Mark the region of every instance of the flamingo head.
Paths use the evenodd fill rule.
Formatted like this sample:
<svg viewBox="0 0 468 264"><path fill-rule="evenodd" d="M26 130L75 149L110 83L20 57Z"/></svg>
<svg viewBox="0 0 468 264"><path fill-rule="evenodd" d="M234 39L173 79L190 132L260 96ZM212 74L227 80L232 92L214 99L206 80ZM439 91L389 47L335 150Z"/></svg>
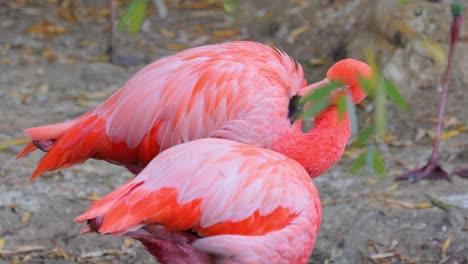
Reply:
<svg viewBox="0 0 468 264"><path fill-rule="evenodd" d="M363 100L367 95L364 89L360 86L359 81L359 77L369 78L371 74L371 69L368 64L354 59L345 59L335 63L327 72L326 76L329 81L337 80L342 82L343 86L338 89L338 92L335 93L332 98L332 102L336 102L336 98L342 93L349 93L354 103L357 104Z"/></svg>

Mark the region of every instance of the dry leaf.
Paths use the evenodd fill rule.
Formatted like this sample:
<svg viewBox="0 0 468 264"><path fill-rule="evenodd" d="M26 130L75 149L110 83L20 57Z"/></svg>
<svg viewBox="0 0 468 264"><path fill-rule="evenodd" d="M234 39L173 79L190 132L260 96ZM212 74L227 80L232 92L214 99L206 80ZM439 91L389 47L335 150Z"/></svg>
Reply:
<svg viewBox="0 0 468 264"><path fill-rule="evenodd" d="M25 246L21 246L13 250L0 250L0 255L14 255L26 253L34 251L40 251L45 250L45 248L44 246L36 245L27 245Z"/></svg>
<svg viewBox="0 0 468 264"><path fill-rule="evenodd" d="M239 30L237 29L224 29L222 30L217 30L213 31L211 35L216 38L222 39L229 38L236 36L239 32Z"/></svg>
<svg viewBox="0 0 468 264"><path fill-rule="evenodd" d="M49 47L41 52L41 56L48 59L52 59L55 55L55 54L54 50Z"/></svg>
<svg viewBox="0 0 468 264"><path fill-rule="evenodd" d="M293 29L289 34L287 38L287 42L290 44L294 43L297 37L303 33L309 30L310 28L310 26L308 25L303 25L303 26Z"/></svg>
<svg viewBox="0 0 468 264"><path fill-rule="evenodd" d="M22 216L21 218L21 222L24 223L28 222L28 221L30 217L30 213L29 211L25 211Z"/></svg>
<svg viewBox="0 0 468 264"><path fill-rule="evenodd" d="M1 145L2 144L13 145L20 145L25 144L29 142L29 139L27 138L19 138L17 139L12 139L0 140Z"/></svg>
<svg viewBox="0 0 468 264"><path fill-rule="evenodd" d="M77 16L75 15L73 11L76 10L75 3L75 1L65 1L57 13L58 16L64 20L71 23L75 23L79 22L79 20Z"/></svg>
<svg viewBox="0 0 468 264"><path fill-rule="evenodd" d="M351 148L349 149L344 151L343 156L353 159L356 158L367 151L367 148Z"/></svg>
<svg viewBox="0 0 468 264"><path fill-rule="evenodd" d="M125 254L128 252L121 250L110 249L107 249L103 250L87 252L84 253L79 257L84 258L91 258L100 257L106 255L120 255Z"/></svg>
<svg viewBox="0 0 468 264"><path fill-rule="evenodd" d="M167 49L173 51L178 51L183 49L186 47L182 44L170 44L166 46Z"/></svg>
<svg viewBox="0 0 468 264"><path fill-rule="evenodd" d="M421 41L422 44L427 51L429 56L436 62L439 64L445 64L447 56L445 51L440 45L436 43L431 40L424 38L422 38Z"/></svg>
<svg viewBox="0 0 468 264"><path fill-rule="evenodd" d="M370 257L372 259L383 259L393 257L396 255L394 252L389 252L387 253L381 253L371 254Z"/></svg>
<svg viewBox="0 0 468 264"><path fill-rule="evenodd" d="M48 84L44 84L46 83L40 85L36 88L36 92L40 94L47 94L49 89L49 88Z"/></svg>
<svg viewBox="0 0 468 264"><path fill-rule="evenodd" d="M392 185L386 189L384 190L387 191L393 191L398 189L399 185L399 183L398 185L397 183Z"/></svg>
<svg viewBox="0 0 468 264"><path fill-rule="evenodd" d="M418 127L417 132L414 139L418 142L425 137L427 133L425 132L427 131L421 128L419 128Z"/></svg>
<svg viewBox="0 0 468 264"><path fill-rule="evenodd" d="M55 250L54 250L57 255L57 256L61 257L66 260L70 259L69 258L67 253L62 246L60 246L57 242L56 246Z"/></svg>
<svg viewBox="0 0 468 264"><path fill-rule="evenodd" d="M31 26L27 28L27 32L36 34L43 38L52 38L56 37L61 34L68 32L69 30L64 27L65 26L60 25L56 25L50 22L47 19L42 22Z"/></svg>
<svg viewBox="0 0 468 264"><path fill-rule="evenodd" d="M99 200L103 197L101 197L98 195L97 194L94 190L90 195L87 196L82 198L82 199L86 200L95 201Z"/></svg>
<svg viewBox="0 0 468 264"><path fill-rule="evenodd" d="M165 37L172 39L176 37L176 34L173 32L168 30L163 27L160 27L160 34Z"/></svg>
<svg viewBox="0 0 468 264"><path fill-rule="evenodd" d="M461 132L457 129L458 130L452 130L442 133L441 132L440 139L443 140L454 137L458 136L460 133ZM435 136L433 132L431 131L427 131L427 133L432 140L436 137Z"/></svg>
<svg viewBox="0 0 468 264"><path fill-rule="evenodd" d="M446 251L450 245L451 241L451 236L450 236L444 241L443 246L441 249L441 255L444 256L446 252Z"/></svg>
<svg viewBox="0 0 468 264"><path fill-rule="evenodd" d="M106 18L108 17L110 12L108 8L87 8L86 11L87 11L87 15L91 17L106 17Z"/></svg>
<svg viewBox="0 0 468 264"><path fill-rule="evenodd" d="M109 56L107 54L104 54L100 55L89 60L92 62L108 62L109 60Z"/></svg>
<svg viewBox="0 0 468 264"><path fill-rule="evenodd" d="M325 59L321 58L313 58L309 60L305 63L308 67L315 67L324 65L326 63Z"/></svg>
<svg viewBox="0 0 468 264"><path fill-rule="evenodd" d="M387 204L404 208L411 209L424 209L431 208L434 206L430 203L422 203L416 204L408 202L396 200L394 199L388 199L381 197L374 197L378 200Z"/></svg>
<svg viewBox="0 0 468 264"><path fill-rule="evenodd" d="M124 238L124 243L127 248L129 248L132 244L132 240L128 238Z"/></svg>
<svg viewBox="0 0 468 264"><path fill-rule="evenodd" d="M202 0L204 1L198 0L194 0L196 1L180 1L180 5L182 8L191 9L206 9L218 7L221 7L222 5L219 1L213 0Z"/></svg>

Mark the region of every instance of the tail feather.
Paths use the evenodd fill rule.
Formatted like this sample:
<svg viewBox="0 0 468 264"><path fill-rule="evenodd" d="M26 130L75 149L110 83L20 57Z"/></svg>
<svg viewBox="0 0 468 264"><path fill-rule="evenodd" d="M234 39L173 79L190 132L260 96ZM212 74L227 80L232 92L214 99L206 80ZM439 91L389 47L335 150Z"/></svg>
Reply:
<svg viewBox="0 0 468 264"><path fill-rule="evenodd" d="M36 168L29 179L32 181L45 172L68 167L72 165L82 163L94 155L96 148L104 134L105 121L94 115L86 114L77 119L63 123L31 128L23 131L31 140L17 157L17 159L21 158L38 149L40 149L47 152L39 162Z"/></svg>
<svg viewBox="0 0 468 264"><path fill-rule="evenodd" d="M29 141L22 151L18 154L16 158L17 160L29 154L37 149L37 148L34 144L32 140L30 141Z"/></svg>
<svg viewBox="0 0 468 264"><path fill-rule="evenodd" d="M130 193L133 189L139 186L145 182L138 180L133 180L128 182L93 204L86 212L79 216L74 219L75 222L80 223L86 221L90 221L96 218L102 217L106 215L114 205L120 201L124 197ZM101 227L102 221L101 221L98 228L95 230L97 230Z"/></svg>

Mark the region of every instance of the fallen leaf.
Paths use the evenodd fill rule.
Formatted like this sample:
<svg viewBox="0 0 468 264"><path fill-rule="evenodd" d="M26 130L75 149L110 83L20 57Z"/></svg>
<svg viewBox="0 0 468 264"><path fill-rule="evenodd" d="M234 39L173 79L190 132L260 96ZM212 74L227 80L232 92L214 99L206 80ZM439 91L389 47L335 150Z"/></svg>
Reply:
<svg viewBox="0 0 468 264"><path fill-rule="evenodd" d="M160 27L160 34L165 37L172 39L176 37L176 34L174 32L170 31L163 27Z"/></svg>
<svg viewBox="0 0 468 264"><path fill-rule="evenodd" d="M14 255L26 253L34 251L40 251L45 250L45 248L44 246L36 245L24 245L26 246L21 246L13 250L0 250L0 255Z"/></svg>
<svg viewBox="0 0 468 264"><path fill-rule="evenodd" d="M398 183L392 185L386 189L384 190L387 191L393 191L398 189L399 185Z"/></svg>
<svg viewBox="0 0 468 264"><path fill-rule="evenodd" d="M108 8L87 8L86 11L87 11L87 15L91 17L108 17L110 12Z"/></svg>
<svg viewBox="0 0 468 264"><path fill-rule="evenodd" d="M391 199L380 197L375 197L377 200L387 204L404 208L411 209L424 209L431 208L434 206L430 203L421 203L417 204L403 201L400 201L395 199Z"/></svg>
<svg viewBox="0 0 468 264"><path fill-rule="evenodd" d="M198 0L194 1L180 1L180 7L188 9L205 9L221 7L222 5L223 4L219 2L221 1L211 0L205 0L199 1L201 0Z"/></svg>
<svg viewBox="0 0 468 264"><path fill-rule="evenodd" d="M362 154L366 152L367 152L367 148L351 148L344 151L343 156L344 156L348 158L354 159L361 155Z"/></svg>
<svg viewBox="0 0 468 264"><path fill-rule="evenodd" d="M63 3L57 13L57 15L65 21L72 23L76 23L80 21L79 20L77 16L75 15L74 10L76 10L78 8L74 5L76 5L76 1L64 1L61 3Z"/></svg>
<svg viewBox="0 0 468 264"><path fill-rule="evenodd" d="M132 244L132 240L128 238L124 238L124 243L127 248L129 248Z"/></svg>
<svg viewBox="0 0 468 264"><path fill-rule="evenodd" d="M421 43L427 51L429 56L436 62L439 64L444 64L446 61L447 56L445 51L440 45L429 39L425 38L421 38Z"/></svg>
<svg viewBox="0 0 468 264"><path fill-rule="evenodd" d="M213 31L211 35L216 38L223 39L230 38L236 36L239 32L239 30L237 29L224 29L222 30L217 30Z"/></svg>
<svg viewBox="0 0 468 264"><path fill-rule="evenodd" d="M303 63L304 66L307 67L316 67L324 65L326 61L324 60L326 59L320 58L313 58Z"/></svg>
<svg viewBox="0 0 468 264"><path fill-rule="evenodd" d="M395 253L393 252L389 252L385 253L381 253L371 254L370 257L372 259L381 259L393 257L395 256Z"/></svg>
<svg viewBox="0 0 468 264"><path fill-rule="evenodd" d="M442 247L441 250L441 255L444 256L446 252L446 251L449 247L451 242L451 236L449 236L444 242Z"/></svg>
<svg viewBox="0 0 468 264"><path fill-rule="evenodd" d="M103 197L101 197L98 195L97 194L94 190L90 195L87 196L82 198L82 199L86 200L95 201L99 200Z"/></svg>
<svg viewBox="0 0 468 264"><path fill-rule="evenodd" d="M296 38L310 29L310 26L306 24L306 25L301 26L292 30L289 34L287 38L287 42L290 44L292 44L295 42Z"/></svg>
<svg viewBox="0 0 468 264"><path fill-rule="evenodd" d="M12 139L0 140L1 145L2 144L13 145L20 145L25 144L29 142L29 139L27 138L19 138L17 139Z"/></svg>
<svg viewBox="0 0 468 264"><path fill-rule="evenodd" d="M440 139L443 140L454 137L458 136L460 133L461 132L457 129L458 130L452 130L442 133L441 132ZM427 131L427 133L432 140L436 137L435 136L433 132L431 131Z"/></svg>
<svg viewBox="0 0 468 264"><path fill-rule="evenodd" d="M44 50L41 52L41 56L50 60L51 59L55 56L55 54L54 50L49 47L48 48Z"/></svg>
<svg viewBox="0 0 468 264"><path fill-rule="evenodd" d="M106 250L92 251L83 253L80 257L83 258L91 258L100 257L106 255L121 255L129 253L127 251L111 249L104 249Z"/></svg>
<svg viewBox="0 0 468 264"><path fill-rule="evenodd" d="M107 54L103 54L101 55L100 55L91 59L90 61L93 62L108 62L109 60L109 56Z"/></svg>
<svg viewBox="0 0 468 264"><path fill-rule="evenodd" d="M67 253L62 246L59 246L61 245L57 243L55 248L54 250L57 256L64 258L62 259L68 260L69 258Z"/></svg>
<svg viewBox="0 0 468 264"><path fill-rule="evenodd" d="M36 92L40 94L44 94L48 93L49 88L48 84L45 83L40 85L36 88Z"/></svg>
<svg viewBox="0 0 468 264"><path fill-rule="evenodd" d="M181 44L170 44L166 46L167 49L173 51L177 51L181 50L185 48L185 45Z"/></svg>
<svg viewBox="0 0 468 264"><path fill-rule="evenodd" d="M421 128L417 128L417 132L414 139L415 139L415 141L419 142L421 140L425 137L427 133L425 132L427 131Z"/></svg>
<svg viewBox="0 0 468 264"><path fill-rule="evenodd" d="M68 29L61 25L58 25L54 24L46 19L42 22L31 26L27 28L27 32L31 33L36 34L43 38L54 38L61 34L63 34L69 31Z"/></svg>
<svg viewBox="0 0 468 264"><path fill-rule="evenodd" d="M30 217L30 213L29 211L25 211L22 216L21 218L21 222L24 223L28 222L28 221Z"/></svg>

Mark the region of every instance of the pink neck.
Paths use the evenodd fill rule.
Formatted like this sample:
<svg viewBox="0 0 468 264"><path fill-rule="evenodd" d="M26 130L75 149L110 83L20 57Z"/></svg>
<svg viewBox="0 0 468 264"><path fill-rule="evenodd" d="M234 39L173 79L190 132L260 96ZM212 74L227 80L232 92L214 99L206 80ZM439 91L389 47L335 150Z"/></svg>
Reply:
<svg viewBox="0 0 468 264"><path fill-rule="evenodd" d="M317 177L333 165L340 159L349 139L351 130L350 125L349 118L347 114L343 120L339 120L336 107L331 107L318 116L315 121L314 127L307 133L302 133L301 128L301 122L297 122L293 125L291 130L278 140L274 147L275 150L299 162L308 172L312 178Z"/></svg>

